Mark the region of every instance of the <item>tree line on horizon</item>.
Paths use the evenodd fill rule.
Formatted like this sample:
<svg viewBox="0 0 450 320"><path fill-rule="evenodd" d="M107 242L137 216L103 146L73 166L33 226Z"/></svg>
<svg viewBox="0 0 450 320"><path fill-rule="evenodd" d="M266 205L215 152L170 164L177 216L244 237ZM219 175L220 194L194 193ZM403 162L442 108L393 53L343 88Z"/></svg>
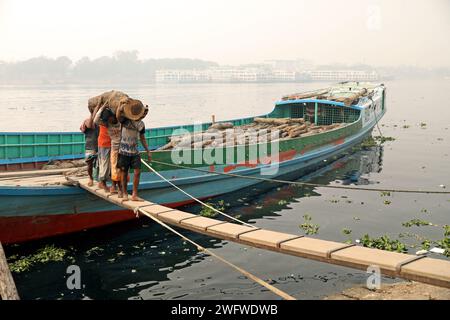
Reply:
<svg viewBox="0 0 450 320"><path fill-rule="evenodd" d="M129 82L150 83L155 80L155 70L168 69L204 69L219 66L219 63L198 59L176 58L146 59L142 60L138 58L138 51L120 51L111 56L104 56L93 59L86 57L73 61L66 56L55 58L49 58L44 56L36 57L27 60L16 62L0 62L0 84L47 84L70 83L88 83L93 82L110 83ZM340 70L344 69L375 70L384 78L404 78L450 77L450 67L432 68L426 68L414 66L374 67L364 64L347 65L335 63L326 65L317 65L314 69L323 70Z"/></svg>
<svg viewBox="0 0 450 320"><path fill-rule="evenodd" d="M44 56L36 57L27 60L16 62L0 62L0 83L6 84L13 83L57 83L98 81L103 82L133 81L140 82L152 82L154 79L155 71L161 69L204 69L218 65L217 63L198 59L176 58L150 59L140 60L137 51L120 51L111 56L104 56L93 59L86 57L73 61L65 55L57 58L49 58Z"/></svg>

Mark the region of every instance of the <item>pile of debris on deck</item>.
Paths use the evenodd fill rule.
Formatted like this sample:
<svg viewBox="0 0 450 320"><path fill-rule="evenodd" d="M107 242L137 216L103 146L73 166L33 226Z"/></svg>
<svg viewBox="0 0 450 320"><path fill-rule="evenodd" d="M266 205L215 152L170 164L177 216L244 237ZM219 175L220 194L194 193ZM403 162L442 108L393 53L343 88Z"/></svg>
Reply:
<svg viewBox="0 0 450 320"><path fill-rule="evenodd" d="M157 150L164 150L200 148L212 148L237 145L246 145L264 141L270 142L280 139L288 139L311 135L338 128L347 124L343 123L337 123L329 125L316 125L307 121L302 118L254 118L254 122L245 125L234 127L232 123L216 123L212 125L205 132L191 133L182 135L172 136L169 143Z"/></svg>

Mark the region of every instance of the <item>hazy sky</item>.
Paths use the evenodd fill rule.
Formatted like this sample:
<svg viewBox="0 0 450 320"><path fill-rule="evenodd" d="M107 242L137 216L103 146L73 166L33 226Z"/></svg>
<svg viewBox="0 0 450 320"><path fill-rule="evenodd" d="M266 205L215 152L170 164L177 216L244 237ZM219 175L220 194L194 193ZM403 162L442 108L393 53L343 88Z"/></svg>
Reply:
<svg viewBox="0 0 450 320"><path fill-rule="evenodd" d="M408 64L429 67L450 66L450 0L306 0L168 0L160 1L116 0L0 0L0 60L20 60L39 55L54 57L65 55L75 60L83 56L96 57L111 54L119 50L138 50L141 58L171 58L180 57L205 59L225 64L257 63L267 59L308 59L318 64L334 63L365 63L375 65L389 65Z"/></svg>

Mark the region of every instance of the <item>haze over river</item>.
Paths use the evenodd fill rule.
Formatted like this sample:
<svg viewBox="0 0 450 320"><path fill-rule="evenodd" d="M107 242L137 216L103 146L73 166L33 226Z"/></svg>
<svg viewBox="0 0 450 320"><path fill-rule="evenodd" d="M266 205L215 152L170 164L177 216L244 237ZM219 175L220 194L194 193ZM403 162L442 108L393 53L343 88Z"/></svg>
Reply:
<svg viewBox="0 0 450 320"><path fill-rule="evenodd" d="M6 247L7 254L27 255L50 243L65 249L73 259L36 265L28 271L14 275L22 299L278 299L272 293L242 276L213 258L197 252L195 248L145 218L135 221L23 245ZM337 241L356 240L366 234L376 238L384 234L416 247L408 249L414 255L423 239L439 240L443 238L443 225L450 224L450 196L394 193L388 196L373 192L287 186L260 185L211 200L215 202L224 199L227 213L237 215L243 220L262 228L299 234L305 234L298 226L304 222L303 215L308 214L319 227L317 238ZM204 84L121 86L50 85L46 86L0 86L1 131L77 131L81 122L87 115L87 98L115 88L150 105L150 113L145 121L147 128L209 121L212 115L221 120L260 115L272 111L275 102L284 94L326 87L327 83L275 84ZM450 190L450 108L448 100L450 80L396 80L387 82L387 113L380 122L381 133L396 140L346 155L311 177L310 181L323 184L367 185L379 188ZM183 231L189 237L299 299L319 299L352 286L365 284L367 277L365 272L260 250ZM70 291L66 286L66 268L72 264L80 265L83 289ZM431 222L437 226L403 227L402 223L415 218ZM199 206L188 206L182 210L198 212ZM350 236L342 233L343 228L352 230ZM434 257L445 259L442 255L430 254ZM383 278L384 283L396 280ZM376 127L373 134L380 135Z"/></svg>

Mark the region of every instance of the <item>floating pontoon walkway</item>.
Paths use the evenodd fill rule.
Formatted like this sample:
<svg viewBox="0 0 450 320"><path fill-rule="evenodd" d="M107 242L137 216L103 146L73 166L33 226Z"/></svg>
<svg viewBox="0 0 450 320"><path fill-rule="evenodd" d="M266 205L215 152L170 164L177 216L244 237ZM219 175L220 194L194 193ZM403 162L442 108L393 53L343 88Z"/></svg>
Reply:
<svg viewBox="0 0 450 320"><path fill-rule="evenodd" d="M382 274L421 282L433 285L450 288L450 261L386 251L348 244L317 239L303 236L272 231L223 221L200 216L163 206L147 201L138 202L128 201L118 198L117 194L112 195L97 187L88 187L86 178L80 180L71 178L71 180L87 191L116 205L137 212L144 213L170 225L200 233L213 237L231 241L250 246L333 264L364 270L371 266L379 267Z"/></svg>

